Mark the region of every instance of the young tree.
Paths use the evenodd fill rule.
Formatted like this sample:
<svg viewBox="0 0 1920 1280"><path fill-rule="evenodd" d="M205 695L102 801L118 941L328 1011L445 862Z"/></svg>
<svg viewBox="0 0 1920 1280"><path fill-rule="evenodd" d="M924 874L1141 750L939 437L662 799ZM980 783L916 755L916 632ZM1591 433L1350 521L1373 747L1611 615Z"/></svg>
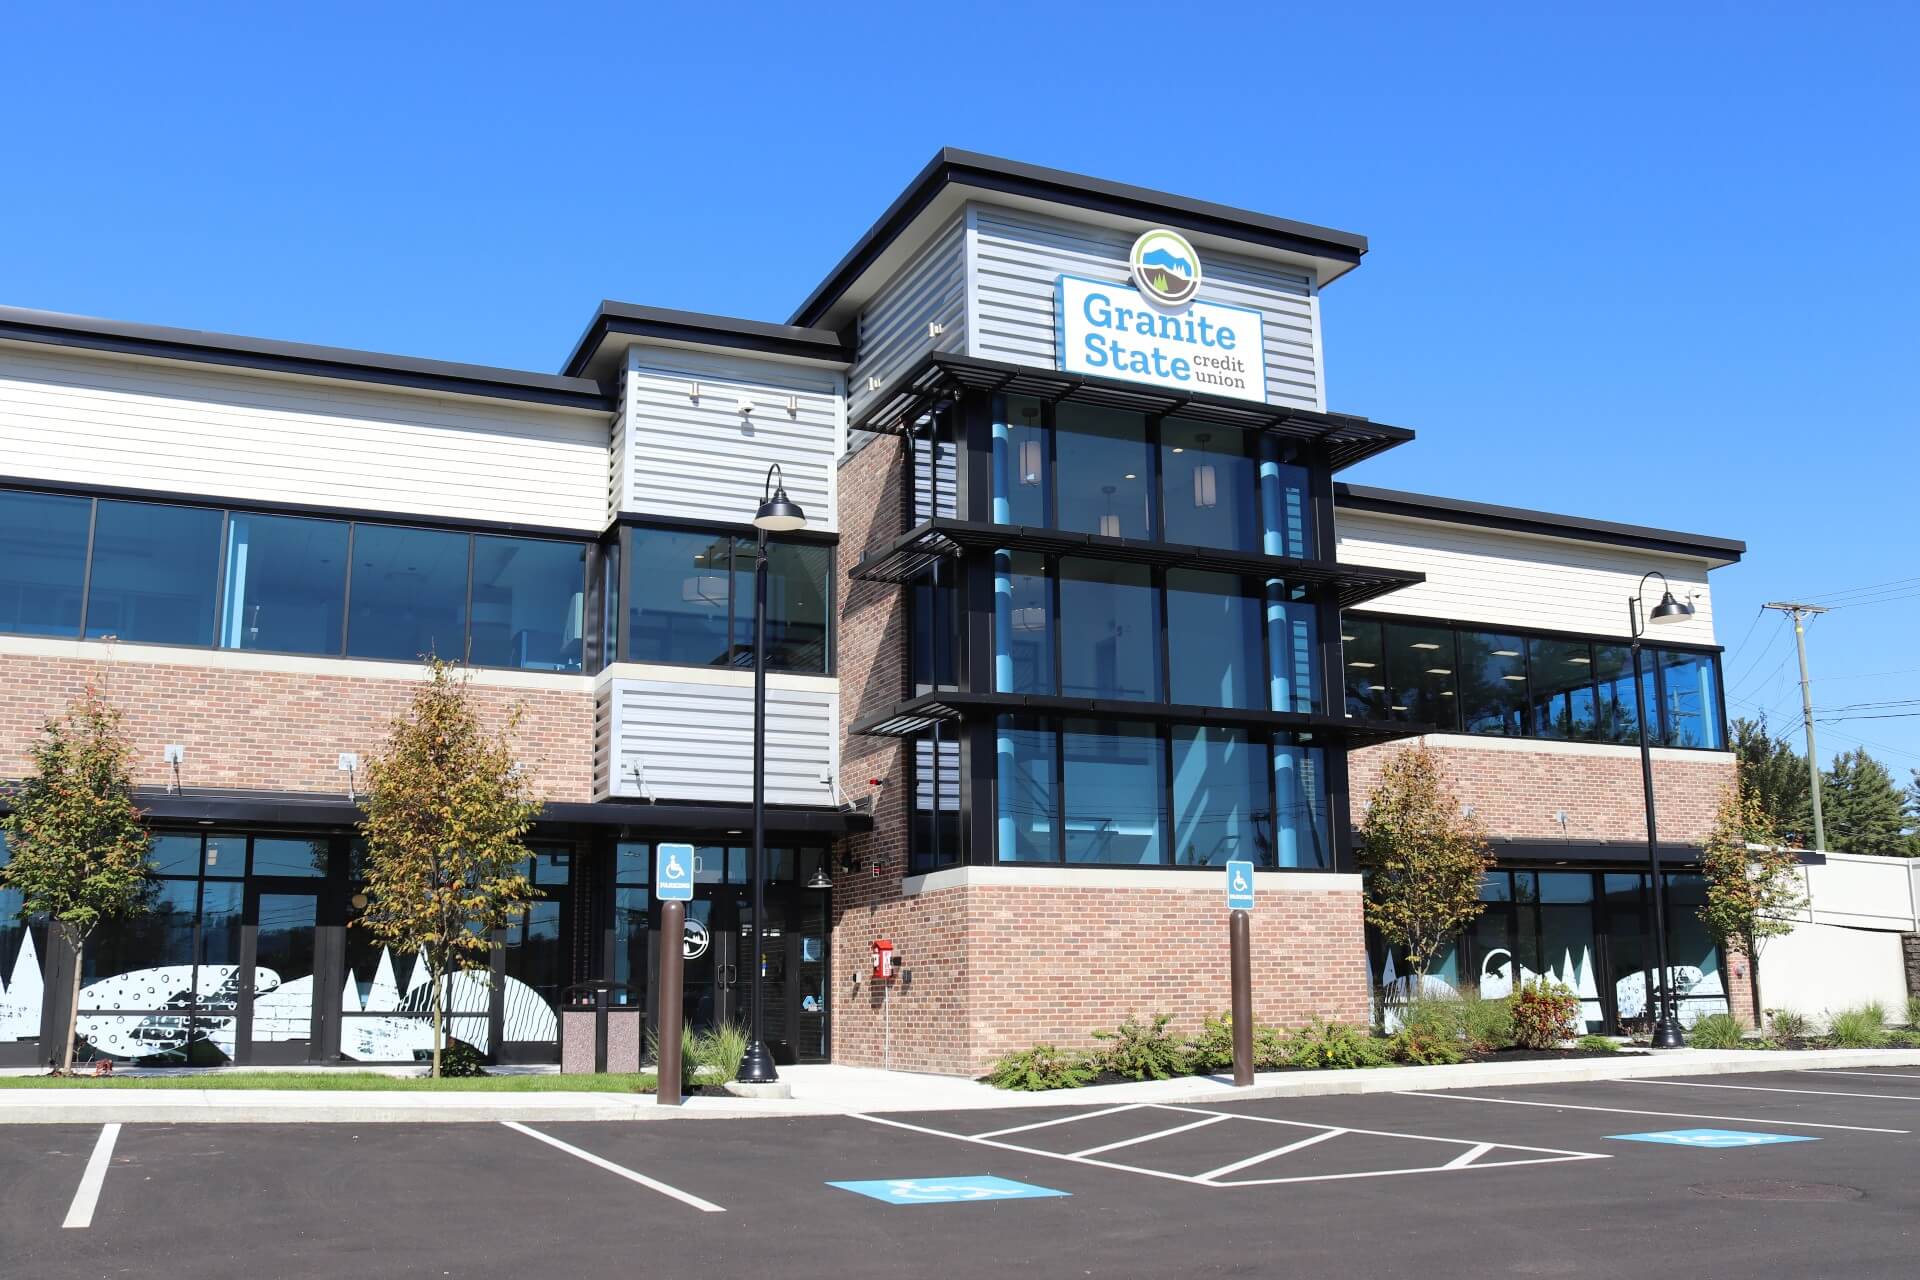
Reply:
<svg viewBox="0 0 1920 1280"><path fill-rule="evenodd" d="M1786 735L1774 736L1764 715L1756 720L1736 719L1730 729L1740 783L1766 812L1785 843L1804 846L1811 843L1810 781L1805 759L1799 755Z"/></svg>
<svg viewBox="0 0 1920 1280"><path fill-rule="evenodd" d="M48 724L30 752L34 769L13 794L13 812L4 822L11 860L0 870L0 881L21 895L20 918L46 917L57 923L75 953L61 1072L71 1072L85 947L101 922L140 913L149 906L150 838L132 798L129 752L120 714L91 686Z"/></svg>
<svg viewBox="0 0 1920 1280"><path fill-rule="evenodd" d="M388 741L369 763L362 834L366 843L366 908L354 922L389 944L424 954L430 984L433 1034L432 1076L441 1075L447 993L454 969L483 968L489 963L493 932L517 918L537 894L521 870L532 854L521 841L540 807L512 756L511 735L519 722L516 709L503 732L488 734L482 727L467 679L437 658L430 663L430 679L417 689L408 713L394 721Z"/></svg>
<svg viewBox="0 0 1920 1280"><path fill-rule="evenodd" d="M1862 747L1850 752L1836 756L1832 770L1823 774L1822 793L1823 815L1829 849L1848 853L1912 857L1917 849L1905 833L1904 803L1887 769Z"/></svg>
<svg viewBox="0 0 1920 1280"><path fill-rule="evenodd" d="M1726 951L1739 950L1748 956L1755 1010L1761 1009L1758 963L1761 945L1766 939L1793 931L1796 916L1808 906L1795 854L1783 848L1778 825L1759 792L1741 771L1723 793L1712 830L1703 846L1701 864L1706 896L1696 915Z"/></svg>
<svg viewBox="0 0 1920 1280"><path fill-rule="evenodd" d="M1387 759L1360 830L1360 864L1367 874L1365 916L1389 943L1403 948L1418 991L1432 962L1446 941L1485 910L1478 894L1483 873L1495 865L1479 821L1467 815L1446 786L1437 755L1424 745L1399 750Z"/></svg>

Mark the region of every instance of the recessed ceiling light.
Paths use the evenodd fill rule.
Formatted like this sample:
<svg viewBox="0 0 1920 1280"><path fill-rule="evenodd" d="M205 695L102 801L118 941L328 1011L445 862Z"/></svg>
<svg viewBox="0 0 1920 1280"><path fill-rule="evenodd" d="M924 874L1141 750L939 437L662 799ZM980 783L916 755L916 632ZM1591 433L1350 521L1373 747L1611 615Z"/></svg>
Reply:
<svg viewBox="0 0 1920 1280"><path fill-rule="evenodd" d="M1184 451L1183 447L1176 446L1172 448L1172 453L1177 454L1183 453Z"/></svg>
<svg viewBox="0 0 1920 1280"><path fill-rule="evenodd" d="M1451 697L1455 696L1454 692L1450 690L1443 690L1438 692L1440 697Z"/></svg>
<svg viewBox="0 0 1920 1280"><path fill-rule="evenodd" d="M1376 665L1374 662L1354 661L1347 664L1350 668L1361 669L1373 669Z"/></svg>
<svg viewBox="0 0 1920 1280"><path fill-rule="evenodd" d="M1369 685L1368 687L1370 691L1377 692L1381 692L1386 691L1386 686L1380 685Z"/></svg>
<svg viewBox="0 0 1920 1280"><path fill-rule="evenodd" d="M1431 667L1426 669L1428 674L1445 675L1451 674L1451 669L1447 668Z"/></svg>
<svg viewBox="0 0 1920 1280"><path fill-rule="evenodd" d="M1135 473L1126 473L1123 478L1129 481L1135 480L1137 477Z"/></svg>
<svg viewBox="0 0 1920 1280"><path fill-rule="evenodd" d="M1591 664L1591 659L1587 657L1577 656L1566 659L1570 664L1587 665Z"/></svg>
<svg viewBox="0 0 1920 1280"><path fill-rule="evenodd" d="M1410 645L1410 647L1417 650L1437 650L1441 647L1438 643L1425 642L1416 642Z"/></svg>
<svg viewBox="0 0 1920 1280"><path fill-rule="evenodd" d="M1391 706L1391 710L1401 712L1409 710L1408 706L1395 704L1396 705Z"/></svg>
<svg viewBox="0 0 1920 1280"><path fill-rule="evenodd" d="M1352 642L1357 639L1355 636L1351 635L1342 634L1341 639L1346 642Z"/></svg>
<svg viewBox="0 0 1920 1280"><path fill-rule="evenodd" d="M1502 677L1502 680L1518 682L1523 682L1527 678L1523 675L1507 674Z"/></svg>
<svg viewBox="0 0 1920 1280"><path fill-rule="evenodd" d="M1497 649L1492 652L1492 656L1503 657L1519 657L1520 655L1518 651L1507 649Z"/></svg>

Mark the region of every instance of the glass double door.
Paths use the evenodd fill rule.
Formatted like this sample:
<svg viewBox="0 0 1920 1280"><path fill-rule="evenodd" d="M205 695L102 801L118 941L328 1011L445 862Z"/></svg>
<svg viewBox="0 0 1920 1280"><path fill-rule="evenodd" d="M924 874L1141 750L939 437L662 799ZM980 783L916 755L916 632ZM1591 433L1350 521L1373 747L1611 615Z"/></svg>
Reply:
<svg viewBox="0 0 1920 1280"><path fill-rule="evenodd" d="M753 968L757 962L763 987L762 1036L777 1061L822 1060L827 1054L826 920L823 896L797 901L785 885L767 894L767 922L761 933L759 955L754 954L751 896L743 886L700 886L695 900L687 904L687 921L682 941L683 977L680 995L684 1026L696 1032L749 1024Z"/></svg>

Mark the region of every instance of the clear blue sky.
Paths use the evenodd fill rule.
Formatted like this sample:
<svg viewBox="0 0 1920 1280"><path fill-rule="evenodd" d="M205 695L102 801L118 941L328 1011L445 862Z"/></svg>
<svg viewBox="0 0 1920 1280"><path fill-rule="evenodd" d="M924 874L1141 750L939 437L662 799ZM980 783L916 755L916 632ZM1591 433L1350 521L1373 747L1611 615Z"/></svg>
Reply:
<svg viewBox="0 0 1920 1280"><path fill-rule="evenodd" d="M1416 428L1418 442L1349 473L1357 481L1744 538L1749 558L1714 578L1734 711L1798 727L1789 628L1760 602L1898 582L1818 621L1809 634L1821 711L1920 697L1920 495L1916 495L1917 242L1920 21L1911 5L1104 5L469 5L327 6L306 17L263 6L13 6L0 20L0 72L9 114L0 151L0 303L519 367L556 369L601 297L782 320L940 145L966 147L1357 231L1373 240L1365 264L1324 298L1330 406ZM1822 755L1864 741L1905 781L1920 762L1920 715L1821 724Z"/></svg>

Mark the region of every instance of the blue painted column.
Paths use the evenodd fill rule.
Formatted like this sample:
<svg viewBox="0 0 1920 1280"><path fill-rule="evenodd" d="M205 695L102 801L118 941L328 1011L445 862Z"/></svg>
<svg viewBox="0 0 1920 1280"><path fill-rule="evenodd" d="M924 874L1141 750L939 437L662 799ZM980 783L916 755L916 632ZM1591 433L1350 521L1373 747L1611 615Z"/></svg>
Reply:
<svg viewBox="0 0 1920 1280"><path fill-rule="evenodd" d="M1269 656L1270 686L1270 709L1291 710L1293 706L1292 665L1288 651L1287 614L1284 583L1277 579L1269 579L1266 584L1266 638ZM1283 522L1287 508L1285 491L1282 483L1277 441L1263 434L1260 440L1258 483L1263 530L1262 550L1266 555L1283 556L1288 555L1288 539Z"/></svg>

